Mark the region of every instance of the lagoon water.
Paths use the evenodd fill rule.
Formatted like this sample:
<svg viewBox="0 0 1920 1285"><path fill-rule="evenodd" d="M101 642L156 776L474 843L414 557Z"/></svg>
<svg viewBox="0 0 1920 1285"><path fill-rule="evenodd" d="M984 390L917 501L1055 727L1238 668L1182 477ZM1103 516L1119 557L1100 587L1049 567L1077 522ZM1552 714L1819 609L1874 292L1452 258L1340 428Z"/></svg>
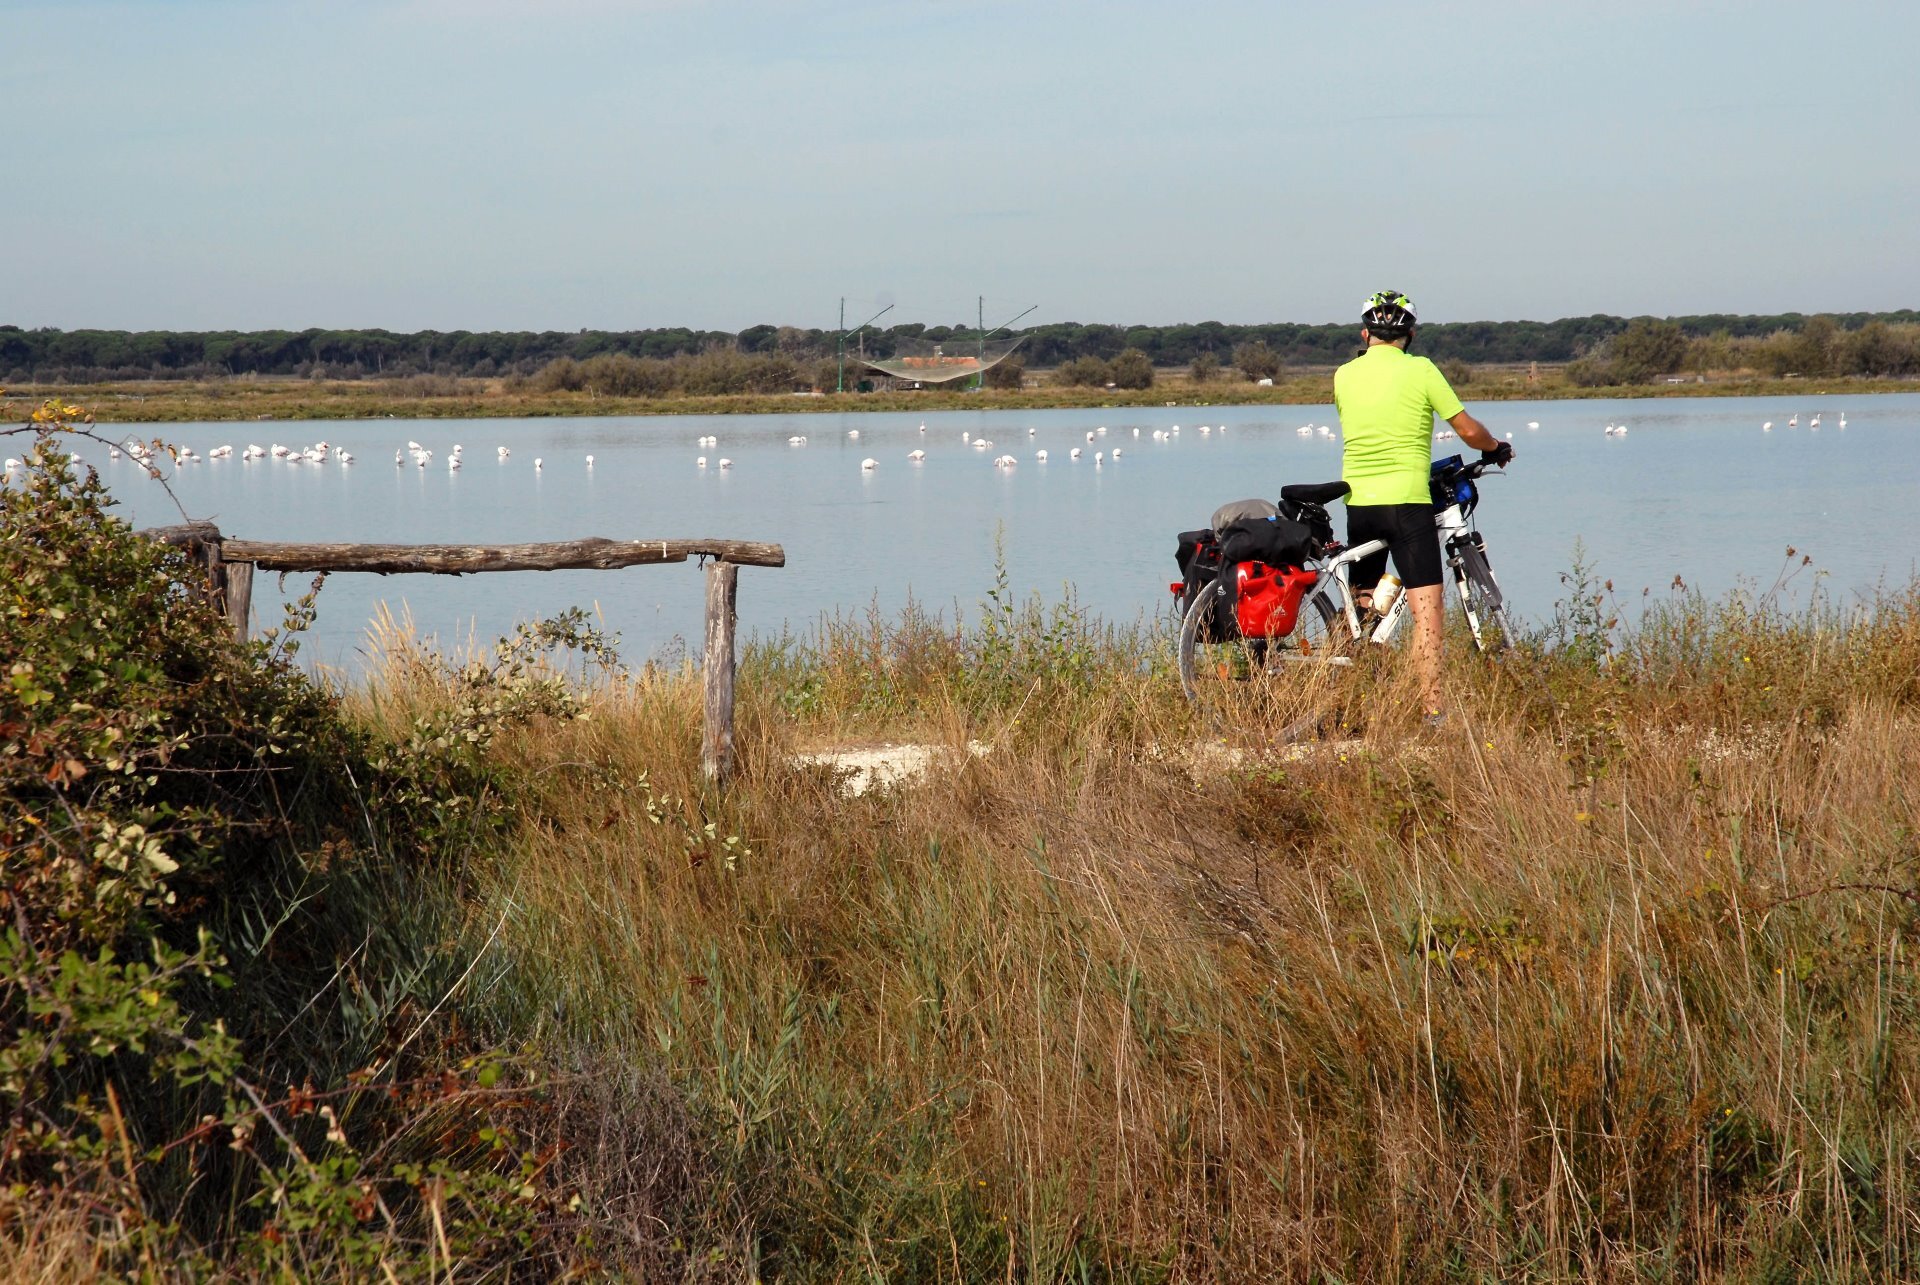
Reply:
<svg viewBox="0 0 1920 1285"><path fill-rule="evenodd" d="M490 543L583 538L724 537L782 542L788 567L740 571L741 627L761 637L806 633L827 612L894 612L911 599L949 618L976 616L1002 559L1014 593L1076 602L1116 624L1164 622L1176 532L1204 525L1218 503L1339 476L1338 440L1296 432L1303 425L1339 427L1331 406L1173 408L497 420L230 423L124 427L205 452L231 442L236 457L178 466L170 486L187 513L240 538L320 541ZM1842 605L1909 583L1920 547L1920 394L1833 398L1811 390L1795 398L1481 403L1473 409L1499 436L1511 433L1519 458L1485 485L1478 520L1504 588L1522 619L1550 621L1578 544L1625 604L1668 592L1676 576L1708 592L1773 586L1792 546L1815 559L1783 591L1796 604L1816 590ZM326 583L305 659L353 671L363 662L369 622L383 603L450 648L490 640L515 624L574 605L597 610L629 662L673 658L701 636L703 577L692 563L604 572L513 573L470 577L334 575ZM181 513L135 463L83 446L137 526L179 522ZM247 442L305 447L321 437L357 456L352 466L238 459ZM304 590L307 577L259 577L255 626L277 623L280 600ZM393 457L411 438L437 453L425 469ZM450 473L445 457L461 442L465 467ZM994 443L975 450L962 433Z"/></svg>

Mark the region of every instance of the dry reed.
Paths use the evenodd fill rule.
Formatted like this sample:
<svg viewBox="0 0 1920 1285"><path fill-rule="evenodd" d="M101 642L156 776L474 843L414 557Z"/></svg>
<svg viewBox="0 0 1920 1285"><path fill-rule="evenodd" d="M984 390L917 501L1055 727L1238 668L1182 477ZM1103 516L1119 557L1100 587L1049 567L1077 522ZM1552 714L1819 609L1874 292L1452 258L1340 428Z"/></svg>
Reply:
<svg viewBox="0 0 1920 1285"><path fill-rule="evenodd" d="M1914 936L1920 835L1920 600L1912 593L1854 614L1680 598L1621 635L1574 601L1556 640L1491 668L1454 648L1455 716L1424 737L1379 686L1358 695L1359 735L1302 752L1207 739L1179 699L1161 639L1105 633L1070 610L1003 609L982 633L924 618L846 620L747 658L739 780L718 797L698 777L696 676L653 672L600 684L585 720L544 724L491 751L513 794L509 852L478 876L474 918L495 933L475 1019L566 1069L626 1067L646 1088L635 1098L609 1079L593 1110L677 1121L665 1132L635 1124L615 1169L657 1145L676 1179L645 1208L721 1276L1083 1279L1822 1278L1911 1275L1917 1268ZM920 781L850 796L833 770L795 757L824 743L906 739L956 751ZM426 664L394 662L358 703L381 726L447 699ZM581 1179L613 1215L638 1182L586 1165Z"/></svg>

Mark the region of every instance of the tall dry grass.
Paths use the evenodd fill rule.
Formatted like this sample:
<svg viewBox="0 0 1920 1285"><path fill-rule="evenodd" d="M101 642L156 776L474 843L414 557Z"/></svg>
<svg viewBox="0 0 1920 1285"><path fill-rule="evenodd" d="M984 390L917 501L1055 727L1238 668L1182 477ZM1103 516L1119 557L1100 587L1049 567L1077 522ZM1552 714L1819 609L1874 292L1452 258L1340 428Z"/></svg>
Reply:
<svg viewBox="0 0 1920 1285"><path fill-rule="evenodd" d="M1454 717L1424 736L1383 685L1358 692L1359 735L1304 751L1208 737L1181 703L1162 638L1106 632L1071 609L1004 604L967 630L926 617L843 619L747 658L737 781L717 796L699 778L697 677L655 671L595 683L587 717L496 742L510 852L472 875L473 940L485 943L464 998L470 1019L568 1073L569 1177L606 1222L608 1269L732 1279L1850 1279L1911 1277L1917 1270L1916 980L1910 955L1920 901L1920 591L1852 613L1680 596L1624 631L1607 627L1610 603L1579 586L1550 637L1493 667L1453 648ZM834 770L795 757L825 744L906 739L951 751L919 782L852 795ZM400 647L357 705L389 730L455 697L444 671Z"/></svg>

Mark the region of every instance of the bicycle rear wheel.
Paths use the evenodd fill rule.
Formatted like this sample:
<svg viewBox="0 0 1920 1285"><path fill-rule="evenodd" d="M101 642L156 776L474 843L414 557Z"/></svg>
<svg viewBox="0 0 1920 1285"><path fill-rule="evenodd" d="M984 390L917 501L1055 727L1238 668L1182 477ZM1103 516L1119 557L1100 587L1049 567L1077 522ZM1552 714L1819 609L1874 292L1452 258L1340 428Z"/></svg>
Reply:
<svg viewBox="0 0 1920 1285"><path fill-rule="evenodd" d="M1506 650L1512 646L1513 634L1503 595L1494 577L1483 549L1473 544L1464 542L1459 545L1456 573L1461 605L1476 645L1482 652Z"/></svg>
<svg viewBox="0 0 1920 1285"><path fill-rule="evenodd" d="M1226 609L1219 580L1200 589L1182 621L1178 643L1178 665L1182 688L1189 700L1217 733L1284 742L1294 741L1314 731L1331 700L1333 682L1352 661L1352 640L1336 582L1322 582L1302 600L1294 632L1285 637L1269 639L1235 637L1217 641L1212 619L1216 608Z"/></svg>

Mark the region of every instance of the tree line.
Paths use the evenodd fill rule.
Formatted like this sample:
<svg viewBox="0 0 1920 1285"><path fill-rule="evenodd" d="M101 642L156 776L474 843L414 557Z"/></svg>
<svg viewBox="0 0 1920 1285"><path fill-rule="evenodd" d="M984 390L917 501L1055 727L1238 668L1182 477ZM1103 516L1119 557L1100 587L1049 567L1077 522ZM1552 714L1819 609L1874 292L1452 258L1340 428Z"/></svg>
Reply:
<svg viewBox="0 0 1920 1285"><path fill-rule="evenodd" d="M633 331L513 332L345 330L185 331L61 330L0 325L0 378L10 383L77 383L135 379L203 379L242 375L350 379L410 376L519 377L563 388L579 381L578 367L597 361L641 386L734 384L741 375L757 386L819 385L828 365L838 369L838 331L760 324L735 333L675 327ZM1683 369L1753 368L1764 373L1912 374L1920 370L1920 311L1882 313L1741 315L1716 314L1660 319L1603 315L1536 321L1435 323L1420 328L1419 350L1446 364L1573 363L1574 376L1592 383L1626 382ZM1139 380L1141 367L1186 367L1209 375L1231 367L1246 378L1272 377L1287 367L1327 367L1346 359L1354 351L1357 323L1240 325L1216 322L1155 326L1061 323L1030 327L1012 368L1066 369L1081 383L1119 372L1126 380ZM890 358L902 341L964 342L978 334L971 327L906 324L865 330L847 340L850 371L859 352Z"/></svg>

